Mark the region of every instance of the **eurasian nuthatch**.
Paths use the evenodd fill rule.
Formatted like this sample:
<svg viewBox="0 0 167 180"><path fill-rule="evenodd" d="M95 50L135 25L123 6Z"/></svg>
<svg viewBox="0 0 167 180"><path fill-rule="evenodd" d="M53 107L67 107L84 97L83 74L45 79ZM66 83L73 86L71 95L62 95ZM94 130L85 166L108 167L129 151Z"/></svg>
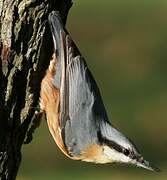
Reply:
<svg viewBox="0 0 167 180"><path fill-rule="evenodd" d="M72 159L96 163L108 163L117 162L136 165L149 170L158 171L158 168L154 167L147 161L141 155L134 144L123 134L115 128L112 125L109 120L101 97L99 89L86 63L66 29L64 27L58 12L52 12L49 16L49 22L53 39L54 47L54 54L47 72L41 84L41 107L46 113L47 121L49 129L54 139L58 146L65 155Z"/></svg>

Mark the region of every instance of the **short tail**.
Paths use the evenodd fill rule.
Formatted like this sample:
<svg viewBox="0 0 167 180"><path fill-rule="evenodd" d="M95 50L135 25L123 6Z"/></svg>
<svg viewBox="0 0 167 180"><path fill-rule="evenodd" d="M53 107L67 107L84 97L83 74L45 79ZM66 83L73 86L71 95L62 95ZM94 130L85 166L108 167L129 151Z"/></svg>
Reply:
<svg viewBox="0 0 167 180"><path fill-rule="evenodd" d="M49 21L51 31L53 39L54 47L56 56L59 57L61 56L61 50L62 38L62 34L66 34L64 26L60 16L59 12L55 11L52 11L49 15L48 19Z"/></svg>
<svg viewBox="0 0 167 180"><path fill-rule="evenodd" d="M60 12L52 11L49 15L48 19L50 26L51 31L53 39L54 47L54 52L56 56L57 62L55 68L56 75L54 77L54 83L58 89L61 85L62 74L64 74L65 70L66 51L66 44L65 40L66 36L67 33L65 29L59 13Z"/></svg>

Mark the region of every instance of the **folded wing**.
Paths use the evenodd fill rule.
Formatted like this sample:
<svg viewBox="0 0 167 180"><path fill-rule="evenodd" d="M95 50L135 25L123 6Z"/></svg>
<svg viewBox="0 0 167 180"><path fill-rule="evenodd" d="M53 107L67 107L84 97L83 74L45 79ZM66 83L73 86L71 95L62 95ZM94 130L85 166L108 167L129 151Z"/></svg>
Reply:
<svg viewBox="0 0 167 180"><path fill-rule="evenodd" d="M62 136L65 145L72 156L77 156L81 155L82 151L90 146L90 145L98 143L98 133L100 129L100 121L108 121L106 111L104 106L102 100L99 90L95 81L91 74L83 57L82 57L75 44L72 40L70 36L64 28L57 13L53 13L49 16L53 38L54 40L55 50L57 53L57 58L60 65L60 71L61 75L59 76L60 88L60 127L62 132ZM57 77L55 77L55 83L57 83Z"/></svg>

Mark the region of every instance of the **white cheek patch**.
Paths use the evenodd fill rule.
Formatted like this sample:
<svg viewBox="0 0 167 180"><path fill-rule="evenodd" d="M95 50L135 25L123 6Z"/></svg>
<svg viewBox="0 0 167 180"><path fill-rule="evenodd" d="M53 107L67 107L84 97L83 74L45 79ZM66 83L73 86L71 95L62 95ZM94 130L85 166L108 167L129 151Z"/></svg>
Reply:
<svg viewBox="0 0 167 180"><path fill-rule="evenodd" d="M104 155L108 157L109 158L111 162L117 162L128 163L132 161L133 160L123 154L119 152L118 152L114 149L109 148L111 147L105 146L104 147Z"/></svg>

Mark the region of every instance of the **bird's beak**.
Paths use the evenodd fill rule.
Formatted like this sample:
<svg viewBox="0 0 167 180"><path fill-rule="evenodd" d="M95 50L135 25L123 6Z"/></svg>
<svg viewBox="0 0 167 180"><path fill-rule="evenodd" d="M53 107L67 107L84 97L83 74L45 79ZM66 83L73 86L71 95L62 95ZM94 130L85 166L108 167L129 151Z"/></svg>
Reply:
<svg viewBox="0 0 167 180"><path fill-rule="evenodd" d="M137 165L138 167L142 167L143 168L151 171L160 172L160 169L151 164L147 161L142 158L141 157L138 161L137 159ZM141 159L142 159L142 160L141 161Z"/></svg>

